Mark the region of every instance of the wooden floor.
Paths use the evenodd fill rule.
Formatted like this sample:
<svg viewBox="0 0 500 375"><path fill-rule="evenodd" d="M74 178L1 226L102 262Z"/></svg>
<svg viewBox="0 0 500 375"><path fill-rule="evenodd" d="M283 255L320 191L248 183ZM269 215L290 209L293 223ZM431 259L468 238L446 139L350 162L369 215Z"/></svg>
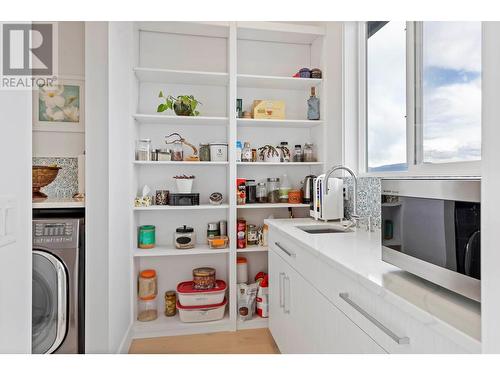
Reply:
<svg viewBox="0 0 500 375"><path fill-rule="evenodd" d="M131 354L279 354L279 351L268 329L256 329L242 330L234 332L222 332L196 335L176 336L133 340L129 352Z"/></svg>

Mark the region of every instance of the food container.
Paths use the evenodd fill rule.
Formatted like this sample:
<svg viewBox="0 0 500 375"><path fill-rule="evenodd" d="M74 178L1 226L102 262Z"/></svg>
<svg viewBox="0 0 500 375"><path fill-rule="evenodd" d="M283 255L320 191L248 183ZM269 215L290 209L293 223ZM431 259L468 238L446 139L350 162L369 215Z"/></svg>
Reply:
<svg viewBox="0 0 500 375"><path fill-rule="evenodd" d="M210 161L210 147L208 143L206 144L200 144L199 151L199 155L200 161Z"/></svg>
<svg viewBox="0 0 500 375"><path fill-rule="evenodd" d="M321 79L322 77L322 71L318 68L313 68L312 70L311 68L310 74L311 78L317 79Z"/></svg>
<svg viewBox="0 0 500 375"><path fill-rule="evenodd" d="M213 222L215 223L208 223L207 232L207 238L208 244L210 239L220 235L219 224L218 222Z"/></svg>
<svg viewBox="0 0 500 375"><path fill-rule="evenodd" d="M200 194L198 193L192 193L188 194L182 193L171 193L173 194L169 194L169 205L176 206L195 206L200 204Z"/></svg>
<svg viewBox="0 0 500 375"><path fill-rule="evenodd" d="M169 190L156 190L155 199L155 204L158 205L168 205L169 195Z"/></svg>
<svg viewBox="0 0 500 375"><path fill-rule="evenodd" d="M301 197L301 191L299 190L290 190L288 193L288 202L292 204L300 204L302 200Z"/></svg>
<svg viewBox="0 0 500 375"><path fill-rule="evenodd" d="M303 161L306 162L313 162L315 161L314 152L314 145L311 143L305 143L303 150Z"/></svg>
<svg viewBox="0 0 500 375"><path fill-rule="evenodd" d="M172 142L171 159L173 161L183 161L183 148L182 143L178 142L174 142L173 144Z"/></svg>
<svg viewBox="0 0 500 375"><path fill-rule="evenodd" d="M256 203L256 192L257 186L255 180L248 179L245 183L245 194L246 198L245 199L245 203L247 203L251 204Z"/></svg>
<svg viewBox="0 0 500 375"><path fill-rule="evenodd" d="M193 269L193 285L194 289L202 290L211 289L215 287L216 283L216 272L214 268L206 267L199 268Z"/></svg>
<svg viewBox="0 0 500 375"><path fill-rule="evenodd" d="M138 313L137 320L142 322L146 322L156 320L158 316L158 306L156 296L151 298L141 299L138 300Z"/></svg>
<svg viewBox="0 0 500 375"><path fill-rule="evenodd" d="M285 102L281 100L254 100L253 105L253 118L258 119L285 119Z"/></svg>
<svg viewBox="0 0 500 375"><path fill-rule="evenodd" d="M164 312L165 316L169 317L177 315L176 314L176 304L177 300L175 291L168 291L166 292L165 293L165 308Z"/></svg>
<svg viewBox="0 0 500 375"><path fill-rule="evenodd" d="M299 70L299 77L302 78L311 78L311 70L308 68L303 68Z"/></svg>
<svg viewBox="0 0 500 375"><path fill-rule="evenodd" d="M261 182L257 184L256 195L256 199L257 203L267 203L267 191L266 184L263 182Z"/></svg>
<svg viewBox="0 0 500 375"><path fill-rule="evenodd" d="M252 224L248 224L247 227L247 232L246 236L247 240L247 245L249 246L253 246L258 244L258 230L257 226Z"/></svg>
<svg viewBox="0 0 500 375"><path fill-rule="evenodd" d="M194 231L194 228L185 226L177 228L174 234L174 241L176 249L185 249L194 248L196 243L196 235Z"/></svg>
<svg viewBox="0 0 500 375"><path fill-rule="evenodd" d="M279 188L280 182L279 178L268 178L267 181L267 199L268 203L279 203L280 201Z"/></svg>
<svg viewBox="0 0 500 375"><path fill-rule="evenodd" d="M150 299L156 297L158 292L157 279L157 275L155 270L151 269L147 269L140 272L138 280L138 299Z"/></svg>
<svg viewBox="0 0 500 375"><path fill-rule="evenodd" d="M210 160L214 162L224 162L228 161L228 144L226 143L210 143Z"/></svg>
<svg viewBox="0 0 500 375"><path fill-rule="evenodd" d="M135 158L138 161L151 161L151 140L149 139L140 139L136 141Z"/></svg>
<svg viewBox="0 0 500 375"><path fill-rule="evenodd" d="M221 236L216 236L209 239L208 240L209 247L213 249L223 249L227 248L229 240L229 238L225 235Z"/></svg>
<svg viewBox="0 0 500 375"><path fill-rule="evenodd" d="M237 283L239 284L248 282L248 266L247 259L244 257L237 257Z"/></svg>
<svg viewBox="0 0 500 375"><path fill-rule="evenodd" d="M172 157L171 153L169 149L158 149L157 152L157 160L160 161L171 161L171 157Z"/></svg>
<svg viewBox="0 0 500 375"><path fill-rule="evenodd" d="M187 323L204 322L211 321L220 320L224 317L225 309L227 302L225 298L222 303L216 305L194 306L184 306L177 302L177 308L179 312L179 316L181 321Z"/></svg>
<svg viewBox="0 0 500 375"><path fill-rule="evenodd" d="M155 247L155 226L153 225L143 225L138 228L138 248L143 249L150 249Z"/></svg>
<svg viewBox="0 0 500 375"><path fill-rule="evenodd" d="M192 281L188 281L182 282L177 285L177 293L179 302L181 305L186 307L191 306L198 306L219 304L223 302L227 288L227 284L222 280L217 280L214 288L206 290L195 289Z"/></svg>
<svg viewBox="0 0 500 375"><path fill-rule="evenodd" d="M220 235L223 236L227 236L227 221L225 220L221 220L220 222L219 220L219 225Z"/></svg>
<svg viewBox="0 0 500 375"><path fill-rule="evenodd" d="M238 178L236 182L237 184L237 203L238 205L242 205L245 204L246 200L246 179L240 178Z"/></svg>
<svg viewBox="0 0 500 375"><path fill-rule="evenodd" d="M246 220L242 219L238 219L237 224L237 248L241 249L246 248Z"/></svg>

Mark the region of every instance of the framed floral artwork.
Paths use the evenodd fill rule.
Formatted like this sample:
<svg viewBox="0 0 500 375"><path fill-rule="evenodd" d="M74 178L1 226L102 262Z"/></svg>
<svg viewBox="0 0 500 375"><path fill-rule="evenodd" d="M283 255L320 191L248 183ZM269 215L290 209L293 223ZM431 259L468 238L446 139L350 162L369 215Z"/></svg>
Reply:
<svg viewBox="0 0 500 375"><path fill-rule="evenodd" d="M84 80L66 79L60 78L55 85L47 86L42 86L33 91L33 130L38 131L73 132L84 132Z"/></svg>

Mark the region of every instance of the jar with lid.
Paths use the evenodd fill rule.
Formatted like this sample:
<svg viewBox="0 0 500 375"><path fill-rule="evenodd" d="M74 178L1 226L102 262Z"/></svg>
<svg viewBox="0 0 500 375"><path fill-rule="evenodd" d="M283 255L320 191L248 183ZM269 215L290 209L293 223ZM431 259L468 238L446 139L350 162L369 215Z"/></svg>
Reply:
<svg viewBox="0 0 500 375"><path fill-rule="evenodd" d="M196 236L194 230L194 228L185 226L177 228L174 234L174 241L176 249L185 249L194 248L196 243Z"/></svg>
<svg viewBox="0 0 500 375"><path fill-rule="evenodd" d="M199 151L199 157L200 161L210 161L210 146L207 142L206 144L200 144Z"/></svg>
<svg viewBox="0 0 500 375"><path fill-rule="evenodd" d="M258 243L258 229L256 225L252 224L248 224L247 227L247 245L251 246L259 244Z"/></svg>
<svg viewBox="0 0 500 375"><path fill-rule="evenodd" d="M208 244L208 240L220 235L219 223L217 222L211 222L213 223L208 223L207 232L207 242Z"/></svg>
<svg viewBox="0 0 500 375"><path fill-rule="evenodd" d="M239 284L248 282L248 266L247 259L244 257L237 257L237 283Z"/></svg>
<svg viewBox="0 0 500 375"><path fill-rule="evenodd" d="M151 143L151 139L140 139L136 141L135 159L138 161L151 161L151 149L152 151Z"/></svg>
<svg viewBox="0 0 500 375"><path fill-rule="evenodd" d="M193 269L193 288L202 290L211 289L215 287L216 283L216 269L209 267L203 267L201 268Z"/></svg>
<svg viewBox="0 0 500 375"><path fill-rule="evenodd" d="M171 153L169 149L158 149L157 154L157 160L160 161L171 161Z"/></svg>
<svg viewBox="0 0 500 375"><path fill-rule="evenodd" d="M303 155L301 145L295 145L293 158L293 162L302 162L303 160Z"/></svg>
<svg viewBox="0 0 500 375"><path fill-rule="evenodd" d="M280 161L283 162L290 162L290 151L288 146L288 142L283 141L283 142L279 143L281 144L277 147L280 151Z"/></svg>
<svg viewBox="0 0 500 375"><path fill-rule="evenodd" d="M263 182L261 182L257 184L256 193L256 199L257 203L267 203L267 193L266 184Z"/></svg>
<svg viewBox="0 0 500 375"><path fill-rule="evenodd" d="M165 292L165 308L164 312L165 316L170 317L175 316L176 314L176 292L174 291L169 291Z"/></svg>
<svg viewBox="0 0 500 375"><path fill-rule="evenodd" d="M279 194L279 199L281 203L288 203L288 194L291 189L291 187L288 178L286 174L283 174L280 181Z"/></svg>
<svg viewBox="0 0 500 375"><path fill-rule="evenodd" d="M155 269L148 269L140 272L138 280L138 298L143 299L153 298L157 296L158 290L157 275Z"/></svg>
<svg viewBox="0 0 500 375"><path fill-rule="evenodd" d="M280 199L279 190L280 185L280 181L279 178L268 178L267 181L267 199L268 203L279 203Z"/></svg>
<svg viewBox="0 0 500 375"><path fill-rule="evenodd" d="M245 183L245 187L246 199L245 203L250 203L248 204L256 203L256 194L257 186L255 180L248 179Z"/></svg>
<svg viewBox="0 0 500 375"><path fill-rule="evenodd" d="M173 144L172 142L171 159L173 161L183 161L183 147L181 142L174 142Z"/></svg>
<svg viewBox="0 0 500 375"><path fill-rule="evenodd" d="M252 162L252 150L249 142L245 142L242 150L241 161L244 162Z"/></svg>
<svg viewBox="0 0 500 375"><path fill-rule="evenodd" d="M158 315L158 307L157 300L156 296L149 298L139 298L138 303L138 313L137 320L143 322L152 321L157 319Z"/></svg>
<svg viewBox="0 0 500 375"><path fill-rule="evenodd" d="M306 162L313 162L315 161L314 154L314 148L312 143L305 143L303 150L303 161Z"/></svg>

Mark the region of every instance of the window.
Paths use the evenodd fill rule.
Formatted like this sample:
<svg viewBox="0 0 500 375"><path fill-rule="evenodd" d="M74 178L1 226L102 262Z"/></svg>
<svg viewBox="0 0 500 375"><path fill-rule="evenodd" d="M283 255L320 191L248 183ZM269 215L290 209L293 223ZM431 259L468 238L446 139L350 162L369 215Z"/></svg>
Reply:
<svg viewBox="0 0 500 375"><path fill-rule="evenodd" d="M369 22L367 32L367 65L366 69L367 79L367 126L368 172L391 171L399 171L406 170L406 44L405 22L392 22Z"/></svg>
<svg viewBox="0 0 500 375"><path fill-rule="evenodd" d="M481 22L394 22L376 21L362 24L360 59L360 80L366 84L362 89L360 105L361 131L361 170L378 173L385 172L407 172L411 174L430 174L479 175L479 162L481 158Z"/></svg>

